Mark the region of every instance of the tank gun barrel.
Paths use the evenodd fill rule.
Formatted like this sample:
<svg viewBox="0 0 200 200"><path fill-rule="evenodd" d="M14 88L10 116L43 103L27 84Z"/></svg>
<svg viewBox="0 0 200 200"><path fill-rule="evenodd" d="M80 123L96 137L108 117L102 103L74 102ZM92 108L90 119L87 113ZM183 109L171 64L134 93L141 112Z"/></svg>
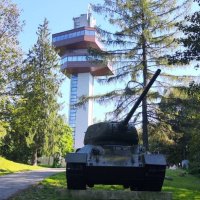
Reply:
<svg viewBox="0 0 200 200"><path fill-rule="evenodd" d="M151 79L146 87L136 102L131 110L126 117L121 123L121 124L123 127L127 126L129 121L138 107L141 102L146 95L152 85L160 73L161 71L159 68Z"/></svg>

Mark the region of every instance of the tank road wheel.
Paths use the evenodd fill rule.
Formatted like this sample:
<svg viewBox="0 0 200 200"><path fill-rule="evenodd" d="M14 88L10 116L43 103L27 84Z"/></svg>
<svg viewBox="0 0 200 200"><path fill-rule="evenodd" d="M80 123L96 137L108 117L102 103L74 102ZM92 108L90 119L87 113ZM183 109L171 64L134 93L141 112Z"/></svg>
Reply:
<svg viewBox="0 0 200 200"><path fill-rule="evenodd" d="M76 163L68 163L67 166L66 171L67 185L68 189L77 190L86 190L86 185L84 175L84 171L85 167L84 167L85 165L84 164Z"/></svg>

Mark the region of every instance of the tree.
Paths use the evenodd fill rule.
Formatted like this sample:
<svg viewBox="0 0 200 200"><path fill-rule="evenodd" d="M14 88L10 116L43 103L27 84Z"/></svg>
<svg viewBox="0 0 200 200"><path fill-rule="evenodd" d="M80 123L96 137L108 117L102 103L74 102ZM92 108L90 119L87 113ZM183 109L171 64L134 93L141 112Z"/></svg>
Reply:
<svg viewBox="0 0 200 200"><path fill-rule="evenodd" d="M37 164L37 155L38 151L42 152L46 150L48 146L50 140L53 141L52 137L56 136L57 132L51 132L53 126L55 131L55 128L56 121L59 116L58 113L60 106L57 102L56 98L59 94L59 88L62 82L61 74L58 74L58 69L59 69L57 53L49 38L50 34L48 27L48 22L45 18L43 25L40 25L37 32L38 38L37 42L29 52L25 61L24 67L21 71L21 83L17 85L17 91L24 94L18 101L18 105L23 112L23 116L22 120L24 125L24 133L26 133L26 141L28 146L32 152L32 164L35 165Z"/></svg>
<svg viewBox="0 0 200 200"><path fill-rule="evenodd" d="M0 138L3 138L6 134L6 130L9 125L5 120L6 115L5 104L8 102L10 95L14 95L12 91L15 85L14 79L15 79L18 70L22 63L22 51L19 45L18 38L19 33L21 32L25 22L21 22L19 18L21 12L18 8L16 4L15 4L10 0L1 0L0 9L0 72L1 70L0 77L0 115L1 113L0 122Z"/></svg>
<svg viewBox="0 0 200 200"><path fill-rule="evenodd" d="M25 22L21 22L19 18L20 18L20 12L21 12L18 8L16 4L12 3L12 1L10 0L1 0L0 11L0 27L1 25L0 34L0 68L1 72L0 77L0 95L6 95L10 94L10 90L14 87L13 77L17 72L23 61L22 56L23 55L21 47L19 45L18 36L20 32L21 32Z"/></svg>
<svg viewBox="0 0 200 200"><path fill-rule="evenodd" d="M186 110L186 106L188 103L188 96L186 90L188 89L186 87L184 91L179 90L181 89L174 89L166 94L159 104L159 109L157 109L158 114L157 115L161 117L160 121L150 132L151 150L155 149L160 152L165 154L169 163L172 164L176 164L180 163L184 159L188 159L188 153L189 155L188 147L188 143L190 139L190 132L187 127L187 122L188 122L187 118L190 110ZM152 134L153 131L157 134Z"/></svg>
<svg viewBox="0 0 200 200"><path fill-rule="evenodd" d="M111 25L117 27L117 31L113 32L107 31L97 27L97 30L103 38L102 42L111 49L107 51L101 51L89 48L89 51L94 58L99 58L103 59L102 64L110 62L115 66L116 75L110 78L101 79L100 81L108 84L117 82L124 83L125 85L124 89L114 90L105 94L92 97L80 97L81 103L76 105L80 105L89 98L93 98L100 102L111 102L116 101L115 105L116 109L113 110L114 115L117 117L125 111L129 110L129 105L133 105L142 91L147 85L148 81L152 76L154 72L157 68L161 68L163 72L156 86L154 84L154 92L149 92L142 102L142 111L137 115L142 115L143 140L143 144L148 151L149 146L148 141L148 126L157 122L158 118L156 115L156 105L155 100L162 97L162 92L161 87L166 89L173 87L165 80L173 80L180 79L180 77L170 75L167 70L169 66L167 60L162 57L166 54L166 52L173 50L177 44L174 39L177 32L174 26L178 19L185 11L184 7L189 5L187 1L180 5L176 5L178 1L164 0L158 1L140 0L136 1L130 0L105 0L103 5L92 5L92 9L99 14L103 15L107 18Z"/></svg>
<svg viewBox="0 0 200 200"><path fill-rule="evenodd" d="M177 27L184 33L184 37L179 38L178 41L181 46L182 46L182 50L176 52L175 55L168 55L167 57L169 61L170 64L174 64L178 63L189 64L191 60L192 61L200 61L200 33L200 11L197 11L190 16L186 16L185 19L187 23L188 24L185 24L182 22L177 23ZM194 0L195 3L196 1L200 7L200 1L198 0ZM198 63L196 67L199 67Z"/></svg>
<svg viewBox="0 0 200 200"><path fill-rule="evenodd" d="M200 174L200 163L199 159L200 153L200 135L199 131L200 127L199 123L200 117L200 84L198 84L194 82L192 82L189 87L188 92L188 94L190 98L190 104L188 104L188 108L191 112L191 114L188 118L189 124L188 122L188 127L190 127L191 139L190 137L189 146L189 153L190 169L191 173L196 174Z"/></svg>
<svg viewBox="0 0 200 200"><path fill-rule="evenodd" d="M188 89L188 98L184 107L185 108L181 107L184 114L184 119L186 115L187 117L184 121L181 120L180 123L183 129L188 133L190 137L187 142L189 147L189 151L190 167L193 173L200 173L200 166L199 159L200 152L198 151L200 138L198 130L199 130L198 120L200 119L199 112L198 113L199 107L199 86L198 82L192 81ZM200 53L200 38L199 34L200 30L200 12L198 11L190 15L185 17L186 24L182 22L177 23L177 27L183 32L184 36L178 39L178 41L181 46L181 50L177 51L174 55L167 55L166 57L168 58L169 64L175 64L179 63L184 64L188 64L192 61L197 62L195 67L199 69ZM200 0L195 0L198 4L200 6Z"/></svg>
<svg viewBox="0 0 200 200"><path fill-rule="evenodd" d="M65 124L60 131L60 133L61 137L59 138L58 143L59 152L61 153L62 157L65 157L67 152L72 152L74 151L73 144L73 136L72 138L73 131L71 127L70 127L66 124Z"/></svg>
<svg viewBox="0 0 200 200"><path fill-rule="evenodd" d="M200 109L199 98L199 85L191 83L189 87L184 87L180 90L181 89L175 89L167 94L166 95L159 104L159 108L164 115L160 123L163 121L165 121L164 127L160 128L160 124L157 125L152 131L156 132L156 134L152 136L150 132L151 149L155 149L165 154L169 163L174 164L182 163L180 162L185 159L189 159L191 163L198 164L198 169L200 169L200 165L197 157L200 153L198 150L200 138L199 135L199 125L198 120L200 119L199 113ZM160 134L163 129L164 133ZM166 135L166 137L162 136Z"/></svg>
<svg viewBox="0 0 200 200"><path fill-rule="evenodd" d="M1 139L4 138L4 137L6 134L7 133L6 128L8 126L8 122L7 124L3 117L0 118L0 145L1 143ZM4 99L0 97L0 106L1 115L2 117L4 109L5 101L5 97Z"/></svg>

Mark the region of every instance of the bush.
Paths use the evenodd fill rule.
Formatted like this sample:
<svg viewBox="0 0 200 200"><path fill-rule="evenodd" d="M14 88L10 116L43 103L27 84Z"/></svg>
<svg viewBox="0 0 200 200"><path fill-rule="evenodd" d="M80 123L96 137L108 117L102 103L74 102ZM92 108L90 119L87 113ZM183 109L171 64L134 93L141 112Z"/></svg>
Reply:
<svg viewBox="0 0 200 200"><path fill-rule="evenodd" d="M198 161L192 161L194 162L190 162L189 165L189 173L195 175L200 175L200 162Z"/></svg>
<svg viewBox="0 0 200 200"><path fill-rule="evenodd" d="M57 156L55 159L54 157L53 166L51 167L56 168L61 168L61 165L60 160Z"/></svg>

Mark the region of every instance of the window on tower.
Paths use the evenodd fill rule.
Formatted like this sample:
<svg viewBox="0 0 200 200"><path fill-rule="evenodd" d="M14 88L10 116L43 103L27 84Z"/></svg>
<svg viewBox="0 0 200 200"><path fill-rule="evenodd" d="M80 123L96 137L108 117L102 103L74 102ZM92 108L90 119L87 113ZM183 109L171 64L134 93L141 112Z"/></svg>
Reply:
<svg viewBox="0 0 200 200"><path fill-rule="evenodd" d="M77 31L72 33L68 33L60 36L53 37L53 42L56 42L72 38L77 37L84 35L87 35L96 36L97 34L96 35L94 30L83 30L81 31Z"/></svg>

